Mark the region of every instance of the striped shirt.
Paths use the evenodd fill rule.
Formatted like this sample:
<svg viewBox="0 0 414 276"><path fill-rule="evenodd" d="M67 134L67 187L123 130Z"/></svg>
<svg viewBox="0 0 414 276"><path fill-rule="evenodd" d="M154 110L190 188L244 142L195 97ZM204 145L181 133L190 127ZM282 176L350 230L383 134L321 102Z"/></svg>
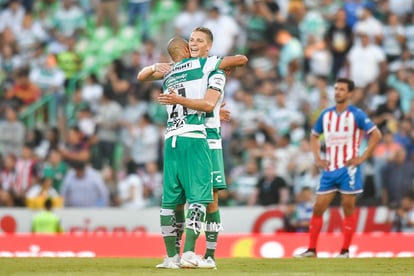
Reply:
<svg viewBox="0 0 414 276"><path fill-rule="evenodd" d="M337 113L335 106L327 109L322 112L315 124L312 133L317 136L323 134L326 146L326 151L327 159L329 162L328 171L333 171L345 166L347 161L358 156L360 145L360 143L363 132L370 133L377 128L364 112L354 106L348 106L348 108L341 113Z"/></svg>

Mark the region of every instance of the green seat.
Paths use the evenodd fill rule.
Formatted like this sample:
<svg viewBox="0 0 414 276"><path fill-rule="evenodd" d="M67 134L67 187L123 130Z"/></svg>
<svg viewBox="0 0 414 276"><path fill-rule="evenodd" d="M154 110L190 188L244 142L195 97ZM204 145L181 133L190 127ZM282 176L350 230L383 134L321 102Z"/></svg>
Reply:
<svg viewBox="0 0 414 276"><path fill-rule="evenodd" d="M141 44L141 39L139 33L136 28L129 26L124 26L119 30L117 38L118 48L121 52L124 52L129 51L138 48Z"/></svg>

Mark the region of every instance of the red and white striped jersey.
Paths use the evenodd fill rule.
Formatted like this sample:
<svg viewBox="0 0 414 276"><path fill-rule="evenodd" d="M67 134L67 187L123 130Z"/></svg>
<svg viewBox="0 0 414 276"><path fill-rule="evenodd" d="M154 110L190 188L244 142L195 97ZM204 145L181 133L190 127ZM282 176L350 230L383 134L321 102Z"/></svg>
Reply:
<svg viewBox="0 0 414 276"><path fill-rule="evenodd" d="M326 158L329 162L328 171L332 171L344 167L347 161L358 156L362 134L372 132L376 127L368 117L365 112L354 106L349 106L346 110L341 113L337 113L335 106L327 109L322 112L315 124L312 131L314 135L318 136L323 134L326 146Z"/></svg>

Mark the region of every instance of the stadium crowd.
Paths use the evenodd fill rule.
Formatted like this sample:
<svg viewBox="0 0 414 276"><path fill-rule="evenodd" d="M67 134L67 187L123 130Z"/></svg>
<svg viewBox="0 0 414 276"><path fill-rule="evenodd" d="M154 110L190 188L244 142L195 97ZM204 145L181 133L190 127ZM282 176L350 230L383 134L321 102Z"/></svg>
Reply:
<svg viewBox="0 0 414 276"><path fill-rule="evenodd" d="M225 108L231 111L231 122L222 123L224 157L229 189L220 193L220 204L224 206L268 205L283 205L294 221L306 220L311 214L312 191L318 183L319 173L314 163L309 144L309 133L314 121L322 110L334 103L333 82L338 76L346 76L355 81L357 88L354 93L353 104L365 110L385 135L370 161L363 165L365 191L359 199L359 205L377 206L381 205L399 209L397 213L414 213L414 6L413 0L380 0L374 1L352 0L167 0L163 1L135 0L124 1L116 0L73 1L39 0L34 1L10 0L3 1L0 16L0 149L1 155L0 206L41 208L45 199L52 196L55 207L100 207L141 208L160 205L162 186L162 150L166 111L155 99L162 91L162 82L142 83L135 78L140 69L157 62L169 61L165 51L166 41L175 34L187 39L193 28L203 26L211 29L215 38L210 54L222 56L243 53L249 57L248 67L235 69L227 80L225 92ZM97 33L99 28L109 28L114 35L124 26L139 27L140 46L110 60L105 68L87 71L86 77L76 80L76 74L85 68L85 59L78 51L82 39L91 37L91 25ZM37 121L35 127L29 127L19 115L41 98L53 94L57 113L44 116L56 116L56 126ZM154 28L156 11L172 14L172 19L159 22Z"/></svg>

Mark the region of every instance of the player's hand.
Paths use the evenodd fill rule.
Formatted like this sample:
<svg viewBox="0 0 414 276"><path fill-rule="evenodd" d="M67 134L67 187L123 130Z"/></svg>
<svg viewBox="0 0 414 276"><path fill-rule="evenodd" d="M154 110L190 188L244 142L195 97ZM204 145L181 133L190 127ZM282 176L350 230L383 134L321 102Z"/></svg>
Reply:
<svg viewBox="0 0 414 276"><path fill-rule="evenodd" d="M352 166L356 167L362 163L363 163L364 159L363 161L362 157L356 157L354 158L353 158L347 161L346 166L350 167L351 166Z"/></svg>
<svg viewBox="0 0 414 276"><path fill-rule="evenodd" d="M321 169L327 169L329 165L329 162L326 160L321 159L317 159L316 162L316 166Z"/></svg>
<svg viewBox="0 0 414 276"><path fill-rule="evenodd" d="M159 72L164 74L170 72L172 68L172 63L155 63L154 66L155 72Z"/></svg>
<svg viewBox="0 0 414 276"><path fill-rule="evenodd" d="M229 122L231 119L231 114L229 110L224 109L225 103L223 102L220 107L220 121L222 121Z"/></svg>
<svg viewBox="0 0 414 276"><path fill-rule="evenodd" d="M161 94L158 98L159 103L163 105L171 105L180 104L180 100L179 102L181 96L176 93L173 89L169 89L170 93Z"/></svg>

